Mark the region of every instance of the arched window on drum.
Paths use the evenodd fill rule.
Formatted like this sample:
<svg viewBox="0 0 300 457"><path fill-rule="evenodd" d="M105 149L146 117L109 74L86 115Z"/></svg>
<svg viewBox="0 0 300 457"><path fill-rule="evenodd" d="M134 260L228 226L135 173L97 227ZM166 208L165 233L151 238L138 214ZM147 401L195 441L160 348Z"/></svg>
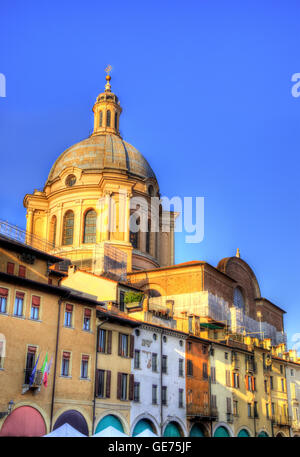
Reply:
<svg viewBox="0 0 300 457"><path fill-rule="evenodd" d="M133 214L130 218L130 241L134 249L139 249L139 245L140 225L140 218Z"/></svg>
<svg viewBox="0 0 300 457"><path fill-rule="evenodd" d="M234 291L234 305L235 307L244 311L245 311L245 301L243 292L241 288L240 287L236 287Z"/></svg>
<svg viewBox="0 0 300 457"><path fill-rule="evenodd" d="M70 210L65 213L63 223L63 245L71 245L73 244L74 224L74 215L73 211Z"/></svg>
<svg viewBox="0 0 300 457"><path fill-rule="evenodd" d="M91 209L91 210L87 211L85 215L84 222L84 233L83 242L86 243L96 243L96 221L97 215L95 210Z"/></svg>

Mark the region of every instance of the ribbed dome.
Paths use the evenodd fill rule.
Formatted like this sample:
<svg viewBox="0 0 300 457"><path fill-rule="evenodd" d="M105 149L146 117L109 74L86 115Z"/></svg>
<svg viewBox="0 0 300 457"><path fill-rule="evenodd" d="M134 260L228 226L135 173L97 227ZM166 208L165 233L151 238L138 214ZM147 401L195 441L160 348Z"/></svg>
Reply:
<svg viewBox="0 0 300 457"><path fill-rule="evenodd" d="M92 136L70 147L61 154L54 164L49 174L47 182L50 182L57 178L62 171L68 167L77 167L85 170L102 171L106 169L123 170L143 178L156 178L154 173L147 161L138 150L128 143L124 141L117 135L105 133Z"/></svg>

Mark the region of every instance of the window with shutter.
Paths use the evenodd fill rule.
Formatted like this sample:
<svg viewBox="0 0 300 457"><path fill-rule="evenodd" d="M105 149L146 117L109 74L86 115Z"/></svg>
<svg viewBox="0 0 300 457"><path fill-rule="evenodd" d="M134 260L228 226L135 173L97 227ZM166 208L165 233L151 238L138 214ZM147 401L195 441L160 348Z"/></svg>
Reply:
<svg viewBox="0 0 300 457"><path fill-rule="evenodd" d="M127 401L128 389L128 375L124 373L121 373L121 394L120 399L125 401L126 399Z"/></svg>
<svg viewBox="0 0 300 457"><path fill-rule="evenodd" d="M72 323L73 309L73 305L69 304L66 304L65 309L65 315L64 326L67 327L72 327Z"/></svg>
<svg viewBox="0 0 300 457"><path fill-rule="evenodd" d="M69 376L70 357L70 352L63 352L62 360L61 373L62 376Z"/></svg>
<svg viewBox="0 0 300 457"><path fill-rule="evenodd" d="M14 272L14 263L10 262L7 262L7 272L8 274L12 274L13 276Z"/></svg>
<svg viewBox="0 0 300 457"><path fill-rule="evenodd" d="M133 351L134 343L134 339L130 338L130 343L129 342L129 335L125 334L119 333L119 356L126 357L128 357L130 350L130 356L133 357ZM130 348L129 349L129 344L130 344ZM134 338L132 335L131 336Z"/></svg>
<svg viewBox="0 0 300 457"><path fill-rule="evenodd" d="M167 357L168 356L164 355L162 357L162 373L167 374Z"/></svg>
<svg viewBox="0 0 300 457"><path fill-rule="evenodd" d="M193 362L191 360L187 360L187 375L189 376L193 376Z"/></svg>
<svg viewBox="0 0 300 457"><path fill-rule="evenodd" d="M88 331L90 331L91 312L91 309L87 308L85 308L84 311L83 328L83 330Z"/></svg>
<svg viewBox="0 0 300 457"><path fill-rule="evenodd" d="M162 386L162 404L166 406L167 404L167 388L166 386Z"/></svg>
<svg viewBox="0 0 300 457"><path fill-rule="evenodd" d="M231 398L229 397L226 398L227 406L227 413L231 414Z"/></svg>
<svg viewBox="0 0 300 457"><path fill-rule="evenodd" d="M106 372L106 398L110 398L111 381L111 372L112 371L108 370Z"/></svg>
<svg viewBox="0 0 300 457"><path fill-rule="evenodd" d="M26 274L26 267L21 265L19 265L19 277L24 278L25 278Z"/></svg>
<svg viewBox="0 0 300 457"><path fill-rule="evenodd" d="M134 353L134 368L136 369L140 369L140 352L139 350L135 350Z"/></svg>
<svg viewBox="0 0 300 457"><path fill-rule="evenodd" d="M120 399L121 399L121 389L122 377L122 373L118 373L117 378L117 398Z"/></svg>
<svg viewBox="0 0 300 457"><path fill-rule="evenodd" d="M129 400L132 401L134 397L134 376L135 375L131 374L129 376ZM126 397L128 396L125 396L125 399L127 399ZM127 378L126 376L126 380L127 382Z"/></svg>
<svg viewBox="0 0 300 457"><path fill-rule="evenodd" d="M207 363L203 363L203 379L207 379L208 377L207 367Z"/></svg>
<svg viewBox="0 0 300 457"><path fill-rule="evenodd" d="M113 331L109 330L107 332L107 354L111 354L112 352L112 332Z"/></svg>
<svg viewBox="0 0 300 457"><path fill-rule="evenodd" d="M88 370L89 356L87 355L82 355L81 366L81 378L83 379L87 379L88 377Z"/></svg>
<svg viewBox="0 0 300 457"><path fill-rule="evenodd" d="M14 310L14 314L15 316L22 317L23 315L23 310L24 298L25 294L21 292L16 292Z"/></svg>
<svg viewBox="0 0 300 457"><path fill-rule="evenodd" d="M157 385L152 385L152 404L155 405L157 404Z"/></svg>
<svg viewBox="0 0 300 457"><path fill-rule="evenodd" d="M31 313L30 318L34 320L38 320L39 318L39 313L40 301L40 297L36 296L33 295L32 298Z"/></svg>
<svg viewBox="0 0 300 457"><path fill-rule="evenodd" d="M8 289L2 288L0 286L0 313L6 313L7 311L7 305Z"/></svg>
<svg viewBox="0 0 300 457"><path fill-rule="evenodd" d="M183 408L183 389L179 389L179 408Z"/></svg>
<svg viewBox="0 0 300 457"><path fill-rule="evenodd" d="M211 381L212 383L216 383L216 369L215 367L211 367Z"/></svg>
<svg viewBox="0 0 300 457"><path fill-rule="evenodd" d="M99 328L98 335L98 352L105 353L106 351L106 330Z"/></svg>
<svg viewBox="0 0 300 457"><path fill-rule="evenodd" d="M97 386L96 388L97 396L101 398L104 398L105 386L105 371L103 370L99 370L98 368L97 373Z"/></svg>
<svg viewBox="0 0 300 457"><path fill-rule="evenodd" d="M134 335L130 335L130 357L133 358L134 356Z"/></svg>
<svg viewBox="0 0 300 457"><path fill-rule="evenodd" d="M157 355L156 353L152 353L152 370L153 372L157 372Z"/></svg>

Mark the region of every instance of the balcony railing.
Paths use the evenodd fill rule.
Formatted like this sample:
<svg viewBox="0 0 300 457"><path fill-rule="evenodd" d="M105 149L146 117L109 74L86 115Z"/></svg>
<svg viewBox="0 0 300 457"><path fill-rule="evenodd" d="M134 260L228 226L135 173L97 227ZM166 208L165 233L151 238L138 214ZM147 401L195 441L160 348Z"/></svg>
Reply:
<svg viewBox="0 0 300 457"><path fill-rule="evenodd" d="M289 416L281 415L272 415L271 418L271 420L274 425L283 426L290 426L292 425L292 421L290 417Z"/></svg>
<svg viewBox="0 0 300 457"><path fill-rule="evenodd" d="M252 361L250 361L250 360L246 362L246 371L247 371L251 372L256 373L257 369L257 365L256 362Z"/></svg>
<svg viewBox="0 0 300 457"><path fill-rule="evenodd" d="M192 403L188 403L187 406L187 416L191 416L201 418L205 418L215 420L218 418L218 413L217 408L210 407L207 405L197 405Z"/></svg>
<svg viewBox="0 0 300 457"><path fill-rule="evenodd" d="M42 371L40 370L36 370L34 377L33 382L30 387L31 388L37 388L41 386L42 384ZM28 386L29 388L30 379L33 369L25 369L24 372L24 386Z"/></svg>
<svg viewBox="0 0 300 457"><path fill-rule="evenodd" d="M25 230L11 224L6 221L0 220L0 235L3 235L10 239L18 242L32 247L41 251L48 252L54 249L53 244L48 241L37 236L32 234L28 234Z"/></svg>

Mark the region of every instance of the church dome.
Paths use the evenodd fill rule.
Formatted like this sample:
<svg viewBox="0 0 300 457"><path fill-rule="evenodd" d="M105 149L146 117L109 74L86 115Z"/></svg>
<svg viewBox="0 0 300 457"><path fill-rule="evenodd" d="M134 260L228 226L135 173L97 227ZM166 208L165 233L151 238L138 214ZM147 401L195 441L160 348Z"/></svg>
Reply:
<svg viewBox="0 0 300 457"><path fill-rule="evenodd" d="M102 133L94 134L65 150L58 158L54 164L49 174L47 182L52 182L58 177L63 170L69 167L78 167L84 171L101 172L105 170L117 170L124 171L144 179L151 178L157 179L154 173L147 161L139 151L131 145L123 140L118 134L104 132Z"/></svg>

